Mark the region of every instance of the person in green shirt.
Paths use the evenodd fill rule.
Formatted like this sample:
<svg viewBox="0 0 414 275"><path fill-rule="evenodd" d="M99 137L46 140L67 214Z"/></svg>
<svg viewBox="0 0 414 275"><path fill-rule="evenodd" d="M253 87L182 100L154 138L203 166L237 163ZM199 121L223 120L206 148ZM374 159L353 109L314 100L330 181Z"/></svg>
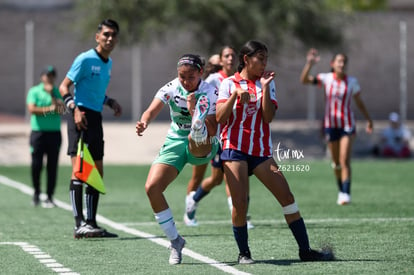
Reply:
<svg viewBox="0 0 414 275"><path fill-rule="evenodd" d="M41 192L40 185L40 179L43 166L43 159L45 154L47 158L47 199L42 202L42 207L49 208L55 207L53 200L53 196L56 184L58 161L61 143L61 120L60 115L64 113L65 109L61 96L58 89L54 84L56 77L56 69L52 66L47 66L42 72L40 77L41 81L38 85L33 86L28 92L26 102L28 110L31 116L30 119L31 130L30 139L31 163L31 177L34 190L33 201L33 206L38 206L41 202L39 196Z"/></svg>

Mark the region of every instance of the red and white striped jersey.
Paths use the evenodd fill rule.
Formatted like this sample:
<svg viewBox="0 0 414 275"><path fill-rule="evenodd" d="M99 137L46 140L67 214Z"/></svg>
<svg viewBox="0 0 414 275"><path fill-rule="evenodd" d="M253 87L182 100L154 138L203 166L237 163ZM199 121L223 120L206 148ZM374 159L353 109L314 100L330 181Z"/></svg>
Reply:
<svg viewBox="0 0 414 275"><path fill-rule="evenodd" d="M240 104L239 99L236 100L232 112L221 133L221 138L223 149L230 149L237 150L252 156L272 156L273 151L272 146L271 132L269 123L264 122L262 116L262 101L263 93L260 80L252 81L242 79L239 73L223 80L220 86L219 95L217 103L222 103L227 101L236 88L241 88L249 92L251 101L247 104ZM270 92L270 99L277 109L276 88L274 81L269 84Z"/></svg>
<svg viewBox="0 0 414 275"><path fill-rule="evenodd" d="M221 70L217 72L209 75L205 80L208 83L213 85L219 90L221 83L224 79L228 77L224 71L222 70Z"/></svg>
<svg viewBox="0 0 414 275"><path fill-rule="evenodd" d="M329 73L321 73L317 75L318 83L323 84L325 93L325 107L324 128L340 128L346 131L350 131L355 128L355 122L354 115L351 109L352 96L360 92L360 85L355 77L345 76L344 79L337 79L335 73L331 72Z"/></svg>

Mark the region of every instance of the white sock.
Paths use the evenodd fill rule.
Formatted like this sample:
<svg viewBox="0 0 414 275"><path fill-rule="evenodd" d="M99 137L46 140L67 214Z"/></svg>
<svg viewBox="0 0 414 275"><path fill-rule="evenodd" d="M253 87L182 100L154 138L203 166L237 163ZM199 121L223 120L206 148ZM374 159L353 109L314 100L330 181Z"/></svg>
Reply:
<svg viewBox="0 0 414 275"><path fill-rule="evenodd" d="M233 206L232 201L232 197L230 196L228 197L227 198L228 205L230 212L232 212Z"/></svg>
<svg viewBox="0 0 414 275"><path fill-rule="evenodd" d="M178 233L175 224L170 208L167 208L167 209L158 213L154 213L155 218L156 220L159 224L161 228L169 240L174 240L178 237Z"/></svg>

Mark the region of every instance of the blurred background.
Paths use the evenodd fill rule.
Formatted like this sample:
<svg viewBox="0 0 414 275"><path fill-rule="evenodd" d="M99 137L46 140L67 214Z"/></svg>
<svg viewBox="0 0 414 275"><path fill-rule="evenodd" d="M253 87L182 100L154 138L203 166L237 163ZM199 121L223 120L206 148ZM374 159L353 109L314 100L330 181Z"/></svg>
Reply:
<svg viewBox="0 0 414 275"><path fill-rule="evenodd" d="M0 0L0 29L2 34L0 50L3 54L0 66L0 115L7 120L20 119L26 116L25 100L28 89L39 81L40 72L45 65L50 64L56 66L58 83L62 80L76 56L96 45L94 37L97 25L103 18L111 18L120 22L121 40L112 55L113 61L112 79L107 94L117 99L124 108L123 121L136 121L161 86L176 77L176 62L183 53L196 53L206 58L219 51L223 45L232 45L238 50L247 40L256 39L266 43L269 49L268 68L276 71L279 107L277 114L278 119L321 120L323 115L323 94L321 88L302 85L299 81L307 50L311 47L319 48L321 60L312 70L313 74L330 71L329 63L334 53L343 51L349 56L348 74L358 77L362 90L362 96L373 119L385 121L392 110L400 113L403 120L414 120L414 63L409 61L414 59L414 0L339 0L304 0L263 0L259 1L237 0L170 0L132 0L128 1L106 0ZM165 107L158 120L169 120L168 111ZM106 110L103 115L108 120L114 119L110 111ZM356 118L362 119L361 114L355 109Z"/></svg>

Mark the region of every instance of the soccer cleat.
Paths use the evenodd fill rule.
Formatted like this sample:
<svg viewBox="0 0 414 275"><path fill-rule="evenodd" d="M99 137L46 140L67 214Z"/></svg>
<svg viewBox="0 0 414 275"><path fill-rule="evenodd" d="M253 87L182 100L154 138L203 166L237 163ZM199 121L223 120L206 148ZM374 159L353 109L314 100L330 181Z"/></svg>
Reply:
<svg viewBox="0 0 414 275"><path fill-rule="evenodd" d="M253 264L255 263L253 259L252 260L251 255L249 251L247 252L242 254L242 253L239 254L238 259L238 263L241 264Z"/></svg>
<svg viewBox="0 0 414 275"><path fill-rule="evenodd" d="M201 143L205 142L208 136L207 126L203 125L201 130L194 130L192 129L190 133L191 137L192 140L197 143Z"/></svg>
<svg viewBox="0 0 414 275"><path fill-rule="evenodd" d="M340 192L338 193L337 204L340 205L345 205L350 204L351 200L350 194L342 192Z"/></svg>
<svg viewBox="0 0 414 275"><path fill-rule="evenodd" d="M173 265L180 264L182 261L182 250L184 247L186 243L186 242L179 234L176 240L171 241L171 244L169 248L171 250L169 260L169 264Z"/></svg>
<svg viewBox="0 0 414 275"><path fill-rule="evenodd" d="M246 218L247 218L247 229L253 229L255 227L250 220L251 218L250 214L249 216L248 214Z"/></svg>
<svg viewBox="0 0 414 275"><path fill-rule="evenodd" d="M299 252L299 256L302 261L331 261L335 259L333 252L330 250L326 250L318 251L311 249L307 250L300 250Z"/></svg>
<svg viewBox="0 0 414 275"><path fill-rule="evenodd" d="M98 228L95 228L88 224L85 223L78 227L75 227L74 232L74 238L76 239L85 238L89 238L98 237L102 234L102 230Z"/></svg>
<svg viewBox="0 0 414 275"><path fill-rule="evenodd" d="M198 222L197 221L195 218L191 219L188 216L186 212L184 215L184 216L183 220L186 226L193 227L194 227L198 226Z"/></svg>
<svg viewBox="0 0 414 275"><path fill-rule="evenodd" d="M34 194L33 196L33 200L32 203L34 207L35 205L35 207L39 205L40 203L39 195L38 194Z"/></svg>
<svg viewBox="0 0 414 275"><path fill-rule="evenodd" d="M252 222L248 220L247 223L247 229L250 229L248 230L253 229L254 229L255 226L251 223Z"/></svg>
<svg viewBox="0 0 414 275"><path fill-rule="evenodd" d="M209 100L207 96L203 95L201 95L197 102L193 116L192 121L191 130L190 134L192 139L196 142L200 143L205 141L208 135L207 131L207 127L206 127L204 122L209 110L210 106Z"/></svg>
<svg viewBox="0 0 414 275"><path fill-rule="evenodd" d="M197 203L193 198L196 192L195 191L191 191L186 197L186 202L185 200L186 206L186 214L187 214L189 219L194 219L194 218L198 204Z"/></svg>
<svg viewBox="0 0 414 275"><path fill-rule="evenodd" d="M41 203L43 204L41 204L43 208L52 208L56 207L56 205L53 201L53 200L48 198L47 200L46 198L46 200Z"/></svg>

